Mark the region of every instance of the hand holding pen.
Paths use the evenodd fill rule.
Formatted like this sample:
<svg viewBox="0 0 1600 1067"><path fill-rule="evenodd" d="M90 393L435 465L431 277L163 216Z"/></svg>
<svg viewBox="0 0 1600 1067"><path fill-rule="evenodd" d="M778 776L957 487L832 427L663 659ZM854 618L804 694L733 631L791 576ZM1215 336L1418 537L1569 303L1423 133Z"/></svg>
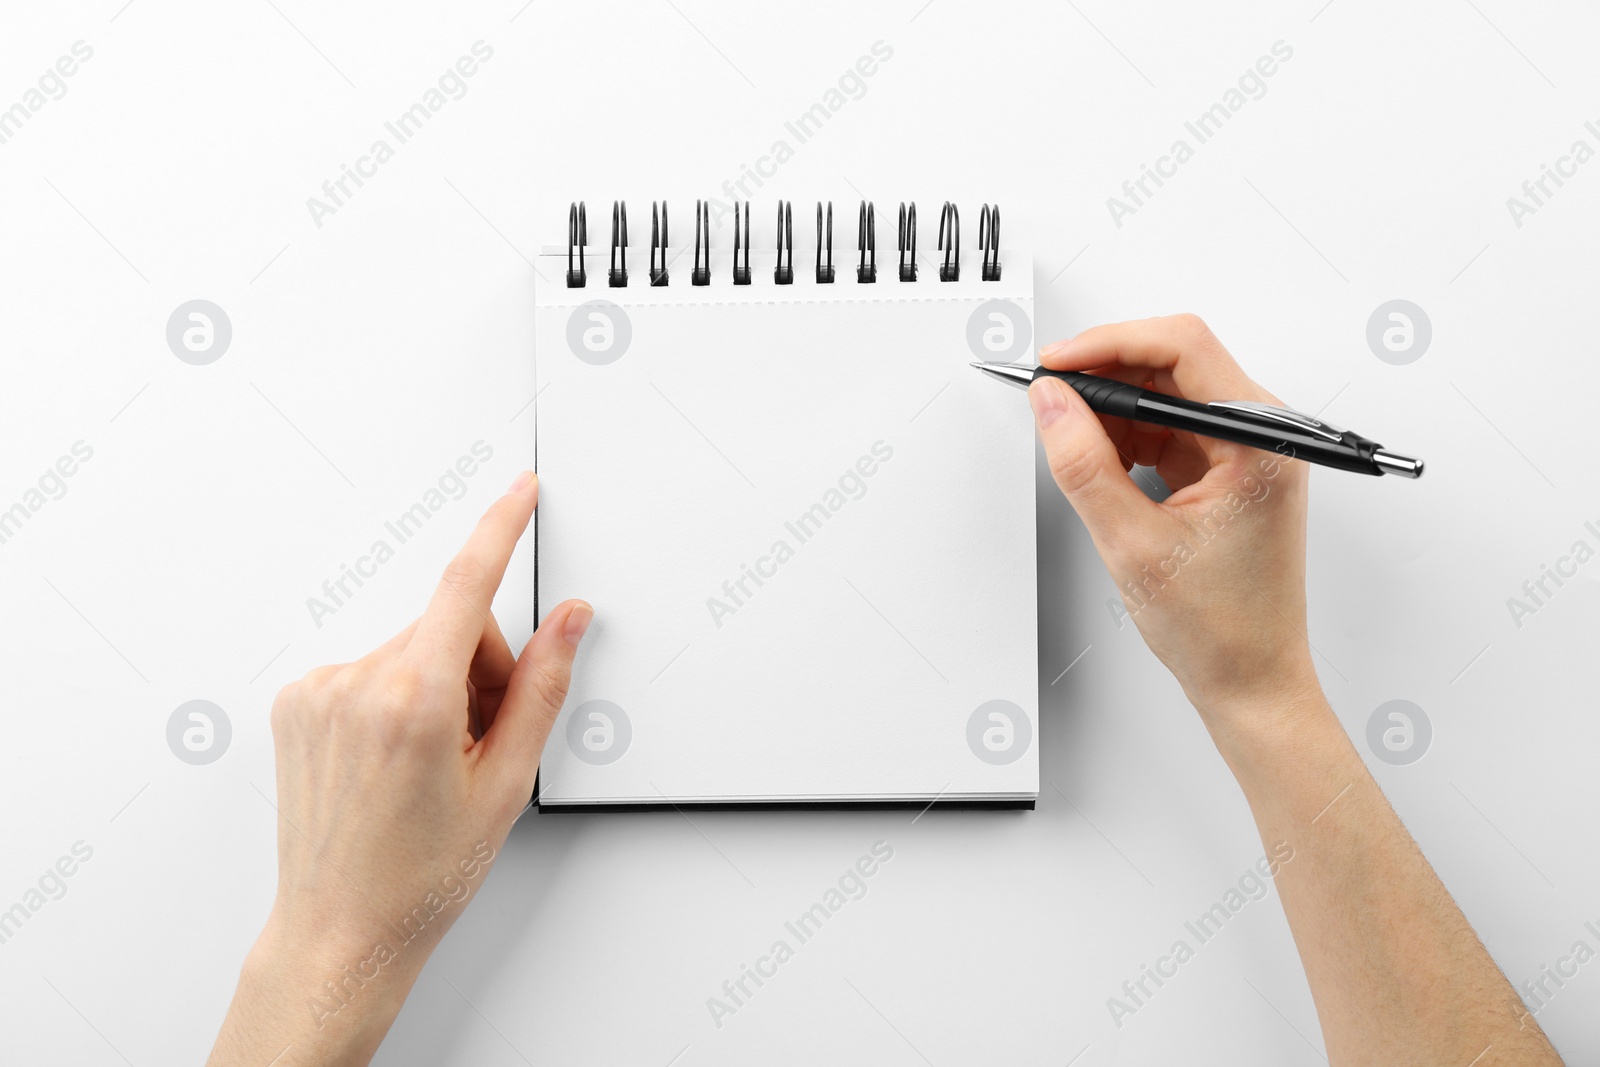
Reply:
<svg viewBox="0 0 1600 1067"><path fill-rule="evenodd" d="M1032 383L1029 396L1054 478L1088 530L1123 599L1123 609L1204 714L1225 717L1256 704L1259 693L1298 683L1315 688L1316 679L1305 638L1304 554L1308 468L1279 453L1094 412L1079 392L1048 375ZM1045 366L1149 388L1190 402L1222 397L1275 405L1279 401L1248 377L1209 329L1195 316L1176 316L1097 327L1040 351ZM1163 503L1154 503L1127 473L1135 464L1154 468L1172 492Z"/></svg>

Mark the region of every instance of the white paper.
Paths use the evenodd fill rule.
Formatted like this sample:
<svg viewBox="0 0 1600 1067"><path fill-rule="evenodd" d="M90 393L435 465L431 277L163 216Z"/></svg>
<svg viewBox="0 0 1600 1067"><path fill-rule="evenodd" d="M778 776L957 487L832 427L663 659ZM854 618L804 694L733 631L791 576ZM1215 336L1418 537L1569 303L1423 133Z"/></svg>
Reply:
<svg viewBox="0 0 1600 1067"><path fill-rule="evenodd" d="M982 282L976 254L965 258L960 282L942 282L926 260L915 284L897 280L892 253L880 261L876 284L857 283L853 262L839 262L835 284L815 284L811 253L797 249L794 285L773 284L773 252L753 255L753 284L734 287L728 253L715 255L712 285L690 285L691 253L675 257L669 286L651 288L636 246L627 288L609 288L602 258L590 255L587 287L565 287L565 254L541 256L536 308L537 553L541 612L572 596L591 601L597 614L578 657L571 692L543 755L542 805L1035 798L1039 791L1033 433L1024 395L970 368L974 359L1031 359L1031 263L1008 251L1002 281Z"/></svg>

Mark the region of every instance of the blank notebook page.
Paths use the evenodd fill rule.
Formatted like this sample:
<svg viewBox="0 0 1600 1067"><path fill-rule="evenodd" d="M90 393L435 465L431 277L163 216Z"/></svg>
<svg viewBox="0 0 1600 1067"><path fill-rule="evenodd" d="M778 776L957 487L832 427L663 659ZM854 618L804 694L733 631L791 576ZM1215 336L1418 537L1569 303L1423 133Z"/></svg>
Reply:
<svg viewBox="0 0 1600 1067"><path fill-rule="evenodd" d="M917 282L899 282L892 261L880 264L876 284L859 284L849 262L833 284L818 284L803 249L793 285L773 285L774 253L753 255L753 285L734 286L727 252L713 256L711 285L691 286L688 251L676 257L668 286L649 287L639 247L627 287L613 289L593 256L586 288L565 286L566 253L543 255L536 297L537 589L541 612L572 596L589 600L597 612L577 658L570 695L542 756L540 806L950 800L1028 801L1038 794L1033 422L1023 395L970 368L973 359L1024 359L1031 355L1031 263L1007 252L1001 281L982 281L976 255L966 258L960 281L942 282L927 262Z"/></svg>

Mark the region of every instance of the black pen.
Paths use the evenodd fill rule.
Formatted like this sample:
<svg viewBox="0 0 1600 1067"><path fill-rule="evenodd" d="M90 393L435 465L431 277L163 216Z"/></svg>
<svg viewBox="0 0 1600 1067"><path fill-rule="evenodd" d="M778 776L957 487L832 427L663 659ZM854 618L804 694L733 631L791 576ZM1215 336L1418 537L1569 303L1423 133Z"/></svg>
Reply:
<svg viewBox="0 0 1600 1067"><path fill-rule="evenodd" d="M975 362L971 365L996 379L1024 389L1040 377L1054 377L1075 389L1095 412L1225 440L1338 469L1376 476L1390 474L1412 479L1422 476L1423 461L1391 452L1373 441L1294 410L1251 401L1215 401L1203 404L1085 373L1007 364Z"/></svg>

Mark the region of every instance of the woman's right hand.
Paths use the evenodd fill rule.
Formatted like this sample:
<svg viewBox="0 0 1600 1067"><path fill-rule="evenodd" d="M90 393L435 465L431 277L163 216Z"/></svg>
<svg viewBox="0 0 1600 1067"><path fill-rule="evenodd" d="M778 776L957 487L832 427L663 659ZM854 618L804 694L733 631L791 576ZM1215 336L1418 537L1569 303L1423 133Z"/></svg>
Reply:
<svg viewBox="0 0 1600 1067"><path fill-rule="evenodd" d="M1032 385L1028 394L1055 481L1082 519L1145 641L1173 673L1214 731L1241 707L1281 707L1287 694L1317 685L1306 638L1305 553L1308 473L1305 462L1240 445L1094 413L1071 387L1045 377ZM1041 363L1051 368L1100 375L1200 402L1229 399L1281 403L1249 378L1199 317L1182 315L1096 327L1040 350ZM1154 503L1127 473L1134 464L1154 467L1172 492L1164 503Z"/></svg>

